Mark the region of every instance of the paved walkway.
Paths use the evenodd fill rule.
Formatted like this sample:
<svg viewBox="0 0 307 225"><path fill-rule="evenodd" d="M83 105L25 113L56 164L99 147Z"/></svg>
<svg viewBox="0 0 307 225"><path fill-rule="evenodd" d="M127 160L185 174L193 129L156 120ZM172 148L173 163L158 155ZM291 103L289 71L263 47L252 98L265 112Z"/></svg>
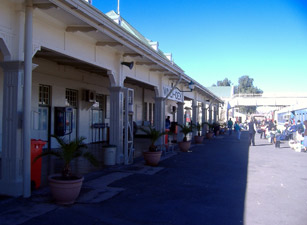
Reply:
<svg viewBox="0 0 307 225"><path fill-rule="evenodd" d="M25 224L29 225L42 224L93 224L126 225L160 224L217 225L221 224L230 225L242 224L247 225L281 225L285 224L294 225L307 225L307 153L298 153L288 148L286 143L282 144L280 149L276 149L265 140L256 139L256 146L248 147L247 134L243 133L241 142L235 140L235 136L220 136L213 140L205 140L204 144L193 147L190 153L179 152L164 160L155 168L144 166L142 161L128 167L123 166L110 168L106 170L87 175L81 194L76 204L64 207L52 204L48 188L36 191L30 199L0 199L0 225Z"/></svg>

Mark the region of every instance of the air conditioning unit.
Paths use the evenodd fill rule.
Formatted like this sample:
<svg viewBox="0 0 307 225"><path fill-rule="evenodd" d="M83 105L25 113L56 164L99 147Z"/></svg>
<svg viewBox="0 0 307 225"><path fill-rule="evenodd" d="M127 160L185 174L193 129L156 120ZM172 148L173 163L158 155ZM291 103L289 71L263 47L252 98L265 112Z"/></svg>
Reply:
<svg viewBox="0 0 307 225"><path fill-rule="evenodd" d="M96 102L96 92L92 90L84 90L83 95L83 99L88 102Z"/></svg>

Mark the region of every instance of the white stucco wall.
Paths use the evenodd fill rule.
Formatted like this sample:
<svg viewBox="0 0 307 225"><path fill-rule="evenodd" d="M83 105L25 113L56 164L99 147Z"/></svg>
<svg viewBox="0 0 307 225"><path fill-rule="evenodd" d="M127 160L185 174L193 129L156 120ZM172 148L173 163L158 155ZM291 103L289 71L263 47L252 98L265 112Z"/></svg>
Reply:
<svg viewBox="0 0 307 225"><path fill-rule="evenodd" d="M34 63L39 65L33 72L32 99L32 114L38 111L39 102L38 104L39 84L47 85L51 86L51 134L53 134L54 128L54 107L65 106L65 92L66 88L73 89L78 91L78 109L77 135L87 137L86 141L87 143L91 142L91 109L92 103L82 100L82 93L84 89L92 90L99 94L109 95L109 82L108 78L81 71L68 66L60 66L52 62L40 59L34 59ZM39 134L34 130L32 130L32 138L39 139ZM51 142L53 147L55 142ZM33 120L31 124L35 124ZM35 116L31 117L35 119Z"/></svg>
<svg viewBox="0 0 307 225"><path fill-rule="evenodd" d="M2 124L3 108L3 71L0 66L0 152L2 152ZM0 51L0 62L2 61L3 57Z"/></svg>
<svg viewBox="0 0 307 225"><path fill-rule="evenodd" d="M15 51L12 50L18 48L16 41L16 32L17 31L13 30L17 28L13 26L16 25L16 19L17 21L18 19L18 14L14 9L14 5L8 1L7 0L3 0L2 2L1 0L0 15L0 38L5 42L6 48L8 48L11 54ZM12 46L16 46L15 48Z"/></svg>
<svg viewBox="0 0 307 225"><path fill-rule="evenodd" d="M133 120L137 122L141 122L142 121L143 109L143 88L139 86L129 84L125 84L125 87L129 88L134 89L134 109Z"/></svg>

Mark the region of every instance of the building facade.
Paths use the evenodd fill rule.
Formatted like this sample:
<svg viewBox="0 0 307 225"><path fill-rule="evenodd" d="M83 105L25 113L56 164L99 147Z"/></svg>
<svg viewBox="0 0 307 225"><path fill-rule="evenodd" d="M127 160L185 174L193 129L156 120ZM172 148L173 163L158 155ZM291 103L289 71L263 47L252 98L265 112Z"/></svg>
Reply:
<svg viewBox="0 0 307 225"><path fill-rule="evenodd" d="M222 100L189 76L177 65L173 61L170 54L165 54L158 48L158 42L149 41L118 15L114 12L104 14L84 0L3 0L0 4L0 114L0 151L1 159L0 194L29 197L31 193L30 172L31 139L41 139L47 142L46 148L58 148L57 144L50 137L51 133L62 136L69 140L82 136L86 137L86 143L93 143L107 140L111 145L117 145L116 164L129 163L133 153L128 137L133 121L141 125L150 124L160 131L164 130L165 117L170 115L173 121L183 124L185 103L190 101L193 121L203 121L216 119L217 112L213 113L212 106L220 104ZM196 86L191 91L188 86L192 82Z"/></svg>

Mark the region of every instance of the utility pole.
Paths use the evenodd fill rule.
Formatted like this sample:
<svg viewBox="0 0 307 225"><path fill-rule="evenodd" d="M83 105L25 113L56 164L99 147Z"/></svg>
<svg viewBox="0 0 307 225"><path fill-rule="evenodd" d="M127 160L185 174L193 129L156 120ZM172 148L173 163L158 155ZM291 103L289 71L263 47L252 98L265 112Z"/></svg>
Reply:
<svg viewBox="0 0 307 225"><path fill-rule="evenodd" d="M117 10L117 14L120 15L120 0L118 0Z"/></svg>

